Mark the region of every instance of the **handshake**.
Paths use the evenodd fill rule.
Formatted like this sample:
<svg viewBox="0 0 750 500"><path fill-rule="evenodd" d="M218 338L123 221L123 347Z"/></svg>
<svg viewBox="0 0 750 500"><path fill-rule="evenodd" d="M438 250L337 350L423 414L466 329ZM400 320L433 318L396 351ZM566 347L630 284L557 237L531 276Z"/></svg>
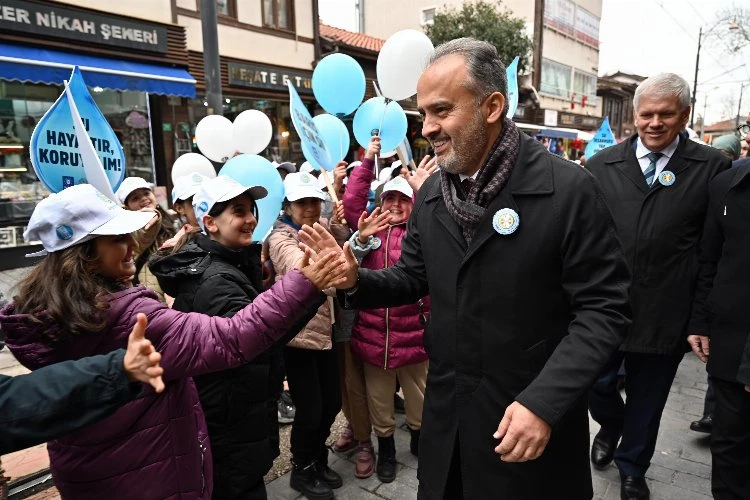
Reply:
<svg viewBox="0 0 750 500"><path fill-rule="evenodd" d="M318 289L323 290L328 288L347 289L353 288L357 282L358 263L351 250L347 241L342 248L339 246L333 236L320 223L316 223L312 226L304 225L299 232L300 247L305 254L296 266Z"/></svg>

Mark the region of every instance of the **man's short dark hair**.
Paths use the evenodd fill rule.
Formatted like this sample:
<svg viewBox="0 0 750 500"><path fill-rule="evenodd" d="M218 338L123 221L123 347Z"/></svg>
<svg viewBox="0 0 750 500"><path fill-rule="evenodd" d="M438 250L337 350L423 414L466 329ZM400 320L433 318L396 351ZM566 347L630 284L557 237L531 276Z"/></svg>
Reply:
<svg viewBox="0 0 750 500"><path fill-rule="evenodd" d="M507 94L507 77L506 68L493 45L487 42L466 37L449 41L437 46L428 63L428 67L443 57L454 54L460 54L464 56L470 80L466 82L466 86L476 96L478 103L494 92L500 92L506 99L505 107L503 111L503 117L507 114L508 105Z"/></svg>

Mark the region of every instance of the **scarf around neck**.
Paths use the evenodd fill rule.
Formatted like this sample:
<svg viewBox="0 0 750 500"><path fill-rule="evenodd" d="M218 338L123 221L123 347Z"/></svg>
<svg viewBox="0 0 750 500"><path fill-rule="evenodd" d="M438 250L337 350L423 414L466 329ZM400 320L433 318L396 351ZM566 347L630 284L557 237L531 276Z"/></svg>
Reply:
<svg viewBox="0 0 750 500"><path fill-rule="evenodd" d="M484 214L489 204L507 183L518 156L520 141L518 130L514 123L509 119L505 117L502 131L492 148L488 157L479 172L465 200L460 199L456 192L459 184L459 175L451 174L441 169L441 187L443 198L449 213L461 229L467 244L471 243L476 227Z"/></svg>

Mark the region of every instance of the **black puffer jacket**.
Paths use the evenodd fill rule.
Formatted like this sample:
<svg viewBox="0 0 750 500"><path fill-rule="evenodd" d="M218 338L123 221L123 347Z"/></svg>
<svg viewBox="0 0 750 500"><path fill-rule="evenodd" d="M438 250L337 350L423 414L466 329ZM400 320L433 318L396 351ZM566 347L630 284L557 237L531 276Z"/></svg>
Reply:
<svg viewBox="0 0 750 500"><path fill-rule="evenodd" d="M280 356L279 348L295 336L299 328L295 328L273 348L244 366L194 378L206 419L213 452L214 466L214 498L245 498L248 490L267 473L278 453L277 390L269 375L274 356ZM260 245L255 245L239 250L231 250L200 234L191 242L186 244L177 252L163 251L152 257L149 266L164 292L175 298L173 308L180 311L197 312L213 316L230 317L249 303L263 290L261 283Z"/></svg>

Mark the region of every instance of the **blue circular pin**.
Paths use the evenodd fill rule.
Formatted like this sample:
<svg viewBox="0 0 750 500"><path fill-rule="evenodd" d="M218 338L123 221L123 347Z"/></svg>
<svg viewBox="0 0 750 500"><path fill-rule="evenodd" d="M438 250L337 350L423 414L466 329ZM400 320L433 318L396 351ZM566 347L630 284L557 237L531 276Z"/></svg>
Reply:
<svg viewBox="0 0 750 500"><path fill-rule="evenodd" d="M373 237L372 245L372 249L376 250L379 249L382 243L381 239L377 237Z"/></svg>
<svg viewBox="0 0 750 500"><path fill-rule="evenodd" d="M668 170L664 170L666 171L661 172L659 176L659 180L660 184L666 187L673 185L676 179L676 177L674 173Z"/></svg>
<svg viewBox="0 0 750 500"><path fill-rule="evenodd" d="M66 225L61 225L56 228L56 233L59 239L64 240L70 240L74 234L74 230L70 226Z"/></svg>
<svg viewBox="0 0 750 500"><path fill-rule="evenodd" d="M509 235L515 232L519 226L520 219L518 213L510 208L503 208L495 213L492 220L494 230L501 235Z"/></svg>

